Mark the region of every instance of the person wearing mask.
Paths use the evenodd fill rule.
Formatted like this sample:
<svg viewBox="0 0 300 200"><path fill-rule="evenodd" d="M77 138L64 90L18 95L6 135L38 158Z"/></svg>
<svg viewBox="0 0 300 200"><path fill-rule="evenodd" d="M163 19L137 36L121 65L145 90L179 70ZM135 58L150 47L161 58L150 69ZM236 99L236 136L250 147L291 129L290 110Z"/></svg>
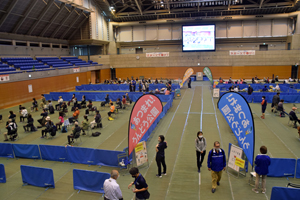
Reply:
<svg viewBox="0 0 300 200"><path fill-rule="evenodd" d="M203 132L201 131L200 130L197 134L197 137L195 141L196 154L197 160L198 173L200 173L200 169L202 166L203 161L206 153L206 147L207 145L206 140L203 136Z"/></svg>
<svg viewBox="0 0 300 200"><path fill-rule="evenodd" d="M94 128L98 121L99 123L101 119L101 117L100 113L97 109L96 114L94 117L94 122L93 120L90 124L92 129L94 129Z"/></svg>
<svg viewBox="0 0 300 200"><path fill-rule="evenodd" d="M265 194L266 192L266 178L269 171L268 169L271 163L271 159L270 158L267 154L267 147L265 146L261 146L260 149L260 153L262 154L258 154L255 159L255 169L256 175L255 188L252 189L253 192L258 193L260 176L262 177L261 185L262 193Z"/></svg>
<svg viewBox="0 0 300 200"><path fill-rule="evenodd" d="M276 108L279 103L280 99L279 95L281 94L279 93L277 93L277 94L273 96L272 100L271 109L272 107L271 111L273 112L275 108L275 112L276 110Z"/></svg>
<svg viewBox="0 0 300 200"><path fill-rule="evenodd" d="M104 193L104 200L123 200L122 192L121 192L119 184L118 185L117 180L119 177L120 176L118 171L116 170L112 170L111 172L111 176L110 178L105 180L103 185Z"/></svg>
<svg viewBox="0 0 300 200"><path fill-rule="evenodd" d="M78 108L77 106L75 109L75 112L74 112L72 117L69 118L69 122L72 123L75 121L77 121L78 117L80 113L79 109Z"/></svg>
<svg viewBox="0 0 300 200"><path fill-rule="evenodd" d="M59 112L59 122L57 123L56 124L57 129L60 130L62 125L63 125L64 121L64 114L61 110L61 112Z"/></svg>
<svg viewBox="0 0 300 200"><path fill-rule="evenodd" d="M88 130L89 127L88 118L85 114L84 116L84 120L82 122L82 130L83 134L81 135L86 135L85 131Z"/></svg>
<svg viewBox="0 0 300 200"><path fill-rule="evenodd" d="M163 135L159 135L158 140L159 143L156 146L156 161L158 168L158 174L156 176L160 178L162 177L162 173L163 175L167 175L166 172L165 155L165 150L167 147L167 141L165 141L165 137ZM163 167L163 173L161 171L161 164Z"/></svg>
<svg viewBox="0 0 300 200"><path fill-rule="evenodd" d="M219 187L222 174L222 170L225 171L226 167L226 158L224 150L220 148L220 143L217 141L214 142L214 147L209 153L207 161L207 166L209 171L211 171L212 181L212 192L213 194L216 190L217 184Z"/></svg>
<svg viewBox="0 0 300 200"><path fill-rule="evenodd" d="M253 89L249 83L248 88L248 95L251 95L253 93Z"/></svg>
<svg viewBox="0 0 300 200"><path fill-rule="evenodd" d="M118 98L116 102L117 106L116 108L118 112L119 109L122 109L122 101L121 103L120 98Z"/></svg>
<svg viewBox="0 0 300 200"><path fill-rule="evenodd" d="M300 121L295 112L297 109L296 107L292 107L292 110L289 114L289 116L293 119L294 123L294 128L298 128L297 127L296 123L298 122L300 125Z"/></svg>
<svg viewBox="0 0 300 200"><path fill-rule="evenodd" d="M40 115L42 116L42 118L37 120L41 125L42 126L38 126L38 128L42 128L40 127L45 126L46 120L47 115L48 117L48 113L44 108L43 111Z"/></svg>
<svg viewBox="0 0 300 200"><path fill-rule="evenodd" d="M188 81L188 88L191 88L191 81L192 83L191 76Z"/></svg>
<svg viewBox="0 0 300 200"><path fill-rule="evenodd" d="M4 133L3 136L4 134L4 138L5 140L3 141L9 141L9 140L7 136L8 135L10 136L10 140L13 141L14 141L17 136L17 124L11 119L9 119L7 124L6 126L7 132Z"/></svg>
<svg viewBox="0 0 300 200"><path fill-rule="evenodd" d="M265 96L262 96L262 100L261 104L262 108L262 114L261 118L264 119L265 119L265 112L267 105L267 99L266 101Z"/></svg>
<svg viewBox="0 0 300 200"><path fill-rule="evenodd" d="M24 122L24 119L27 118L28 113L26 108L24 107L22 107L22 109L20 117L20 122Z"/></svg>
<svg viewBox="0 0 300 200"><path fill-rule="evenodd" d="M74 138L76 138L80 137L81 128L79 127L78 122L73 123L76 125L72 128L72 132L70 136L69 134L67 137L68 141L68 146L72 146L70 145L74 142ZM71 140L72 138L72 142Z"/></svg>
<svg viewBox="0 0 300 200"><path fill-rule="evenodd" d="M62 113L63 112L68 112L67 105L64 101L61 106Z"/></svg>
<svg viewBox="0 0 300 200"><path fill-rule="evenodd" d="M55 105L55 109L58 111L59 111L63 102L62 96L59 96L58 102L59 103Z"/></svg>
<svg viewBox="0 0 300 200"><path fill-rule="evenodd" d="M114 107L113 103L110 103L110 111L108 113L108 120L110 121L114 120L111 116L112 112L113 114L115 110L115 105Z"/></svg>
<svg viewBox="0 0 300 200"><path fill-rule="evenodd" d="M84 108L86 107L86 99L85 95L82 96L81 107Z"/></svg>
<svg viewBox="0 0 300 200"><path fill-rule="evenodd" d="M41 131L42 137L40 138L43 138L47 136L47 132L48 133L52 132L53 126L54 125L52 121L51 121L49 116L47 116L46 119L46 124L45 122L46 129L45 129Z"/></svg>
<svg viewBox="0 0 300 200"><path fill-rule="evenodd" d="M42 110L47 103L45 98L43 94L41 94L42 99L41 97L40 109L41 108Z"/></svg>
<svg viewBox="0 0 300 200"><path fill-rule="evenodd" d="M38 104L35 98L34 99L33 97L31 110L33 113L34 109L37 111L38 111Z"/></svg>
<svg viewBox="0 0 300 200"><path fill-rule="evenodd" d="M34 119L33 119L31 114L28 114L27 120L27 124L23 126L25 132L30 130L29 129L30 127L31 131L34 126L33 122L34 124Z"/></svg>
<svg viewBox="0 0 300 200"><path fill-rule="evenodd" d="M145 179L144 178L139 172L139 169L135 167L132 167L129 172L135 180L128 185L128 189L129 189L133 186L131 185L135 185L135 188L132 190L135 195L135 200L140 200L149 199L150 195L150 193L148 191L148 186Z"/></svg>
<svg viewBox="0 0 300 200"><path fill-rule="evenodd" d="M70 106L70 103L73 102L74 98L75 98L75 94L73 94L71 99L68 103L68 106Z"/></svg>

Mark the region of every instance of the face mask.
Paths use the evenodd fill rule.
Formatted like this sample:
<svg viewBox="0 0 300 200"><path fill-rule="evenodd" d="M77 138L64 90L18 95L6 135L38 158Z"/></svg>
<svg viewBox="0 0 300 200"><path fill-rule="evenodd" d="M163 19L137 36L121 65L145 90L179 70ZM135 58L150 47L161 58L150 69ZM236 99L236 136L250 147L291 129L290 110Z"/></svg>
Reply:
<svg viewBox="0 0 300 200"><path fill-rule="evenodd" d="M202 134L200 137L199 135L199 138L203 138Z"/></svg>

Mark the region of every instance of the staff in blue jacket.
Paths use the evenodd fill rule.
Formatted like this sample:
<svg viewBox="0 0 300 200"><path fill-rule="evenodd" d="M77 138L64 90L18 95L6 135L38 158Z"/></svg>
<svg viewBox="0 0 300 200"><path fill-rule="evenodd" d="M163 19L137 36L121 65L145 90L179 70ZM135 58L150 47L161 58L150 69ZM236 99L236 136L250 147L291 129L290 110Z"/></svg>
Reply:
<svg viewBox="0 0 300 200"><path fill-rule="evenodd" d="M219 187L222 174L222 170L225 170L226 168L226 158L224 150L220 148L220 143L217 141L214 142L214 147L209 153L207 162L208 170L211 171L212 181L212 192L213 194L216 190L217 184Z"/></svg>
<svg viewBox="0 0 300 200"><path fill-rule="evenodd" d="M256 157L255 162L256 166L255 169L256 175L255 188L252 189L253 192L258 193L259 193L258 189L259 185L260 175L262 178L262 193L264 194L266 191L266 177L269 172L268 168L271 163L271 159L270 158L267 154L267 147L263 146L261 146L260 149L261 154L258 154Z"/></svg>

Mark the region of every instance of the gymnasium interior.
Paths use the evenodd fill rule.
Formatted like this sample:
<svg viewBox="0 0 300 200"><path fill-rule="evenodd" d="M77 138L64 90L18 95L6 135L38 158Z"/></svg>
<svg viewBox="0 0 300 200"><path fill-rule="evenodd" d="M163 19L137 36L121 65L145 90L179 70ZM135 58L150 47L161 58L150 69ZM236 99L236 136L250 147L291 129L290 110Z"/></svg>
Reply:
<svg viewBox="0 0 300 200"><path fill-rule="evenodd" d="M127 187L135 179L129 174L130 167L137 167L147 182L151 200L183 200L218 199L231 200L299 199L300 191L300 131L298 119L291 118L291 110L300 117L300 81L300 2L296 0L232 0L228 1L206 0L0 0L0 193L0 199L61 199L65 200L86 199L104 199L103 183L113 170L117 170L121 176L117 179L124 199L135 199L135 193ZM146 162L137 166L137 155L128 155L132 115L138 100L153 94L161 103L162 109L138 142L145 141ZM219 105L222 99L229 92L241 96L246 101L243 111L249 109L253 129L252 152L250 157ZM75 123L61 124L67 130L57 129L54 135L41 136L46 124L39 122L42 117L43 109L49 110L48 101L60 108L47 114L55 125L60 122L59 115L69 122L76 108L72 97L73 93L80 105L77 121L81 128L86 116L89 127L72 142L68 143L68 135L72 134ZM227 165L216 191L212 193L212 176L207 166L208 152L214 148L215 140L225 152ZM255 156L261 153L260 146L267 146L271 163L266 181L266 193L253 193L255 178ZM169 146L165 149L166 175L157 178L156 150L160 134L164 136ZM207 144L206 151L201 170L197 171L195 141L198 131L202 131ZM243 167L230 167L230 157L233 147L242 150ZM5 140L10 120L15 121L18 133ZM278 91L285 110L275 112L278 104L271 105ZM33 117L35 129L25 131L28 113ZM110 103L117 106L117 100L122 100L127 93L128 97L117 111L113 110ZM92 126L97 110L101 114L101 120ZM67 105L66 111L61 112L60 96ZM267 102L267 107L262 117L262 96ZM28 111L24 122L20 122L23 108ZM83 95L87 103L81 104ZM42 104L42 94L47 102ZM93 107L86 107L90 100ZM95 131L101 134L94 138ZM254 91L249 93L250 84ZM186 76L189 69L193 73ZM33 98L38 102L33 106Z"/></svg>

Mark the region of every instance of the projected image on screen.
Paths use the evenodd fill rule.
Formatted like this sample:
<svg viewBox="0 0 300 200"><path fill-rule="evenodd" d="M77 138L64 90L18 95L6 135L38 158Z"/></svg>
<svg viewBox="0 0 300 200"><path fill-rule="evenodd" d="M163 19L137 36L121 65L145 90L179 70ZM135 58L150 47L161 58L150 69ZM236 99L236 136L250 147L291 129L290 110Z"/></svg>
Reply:
<svg viewBox="0 0 300 200"><path fill-rule="evenodd" d="M183 40L182 41L182 47L183 51L214 51L215 49L215 25L199 25L197 26L183 26L182 29L182 36Z"/></svg>

